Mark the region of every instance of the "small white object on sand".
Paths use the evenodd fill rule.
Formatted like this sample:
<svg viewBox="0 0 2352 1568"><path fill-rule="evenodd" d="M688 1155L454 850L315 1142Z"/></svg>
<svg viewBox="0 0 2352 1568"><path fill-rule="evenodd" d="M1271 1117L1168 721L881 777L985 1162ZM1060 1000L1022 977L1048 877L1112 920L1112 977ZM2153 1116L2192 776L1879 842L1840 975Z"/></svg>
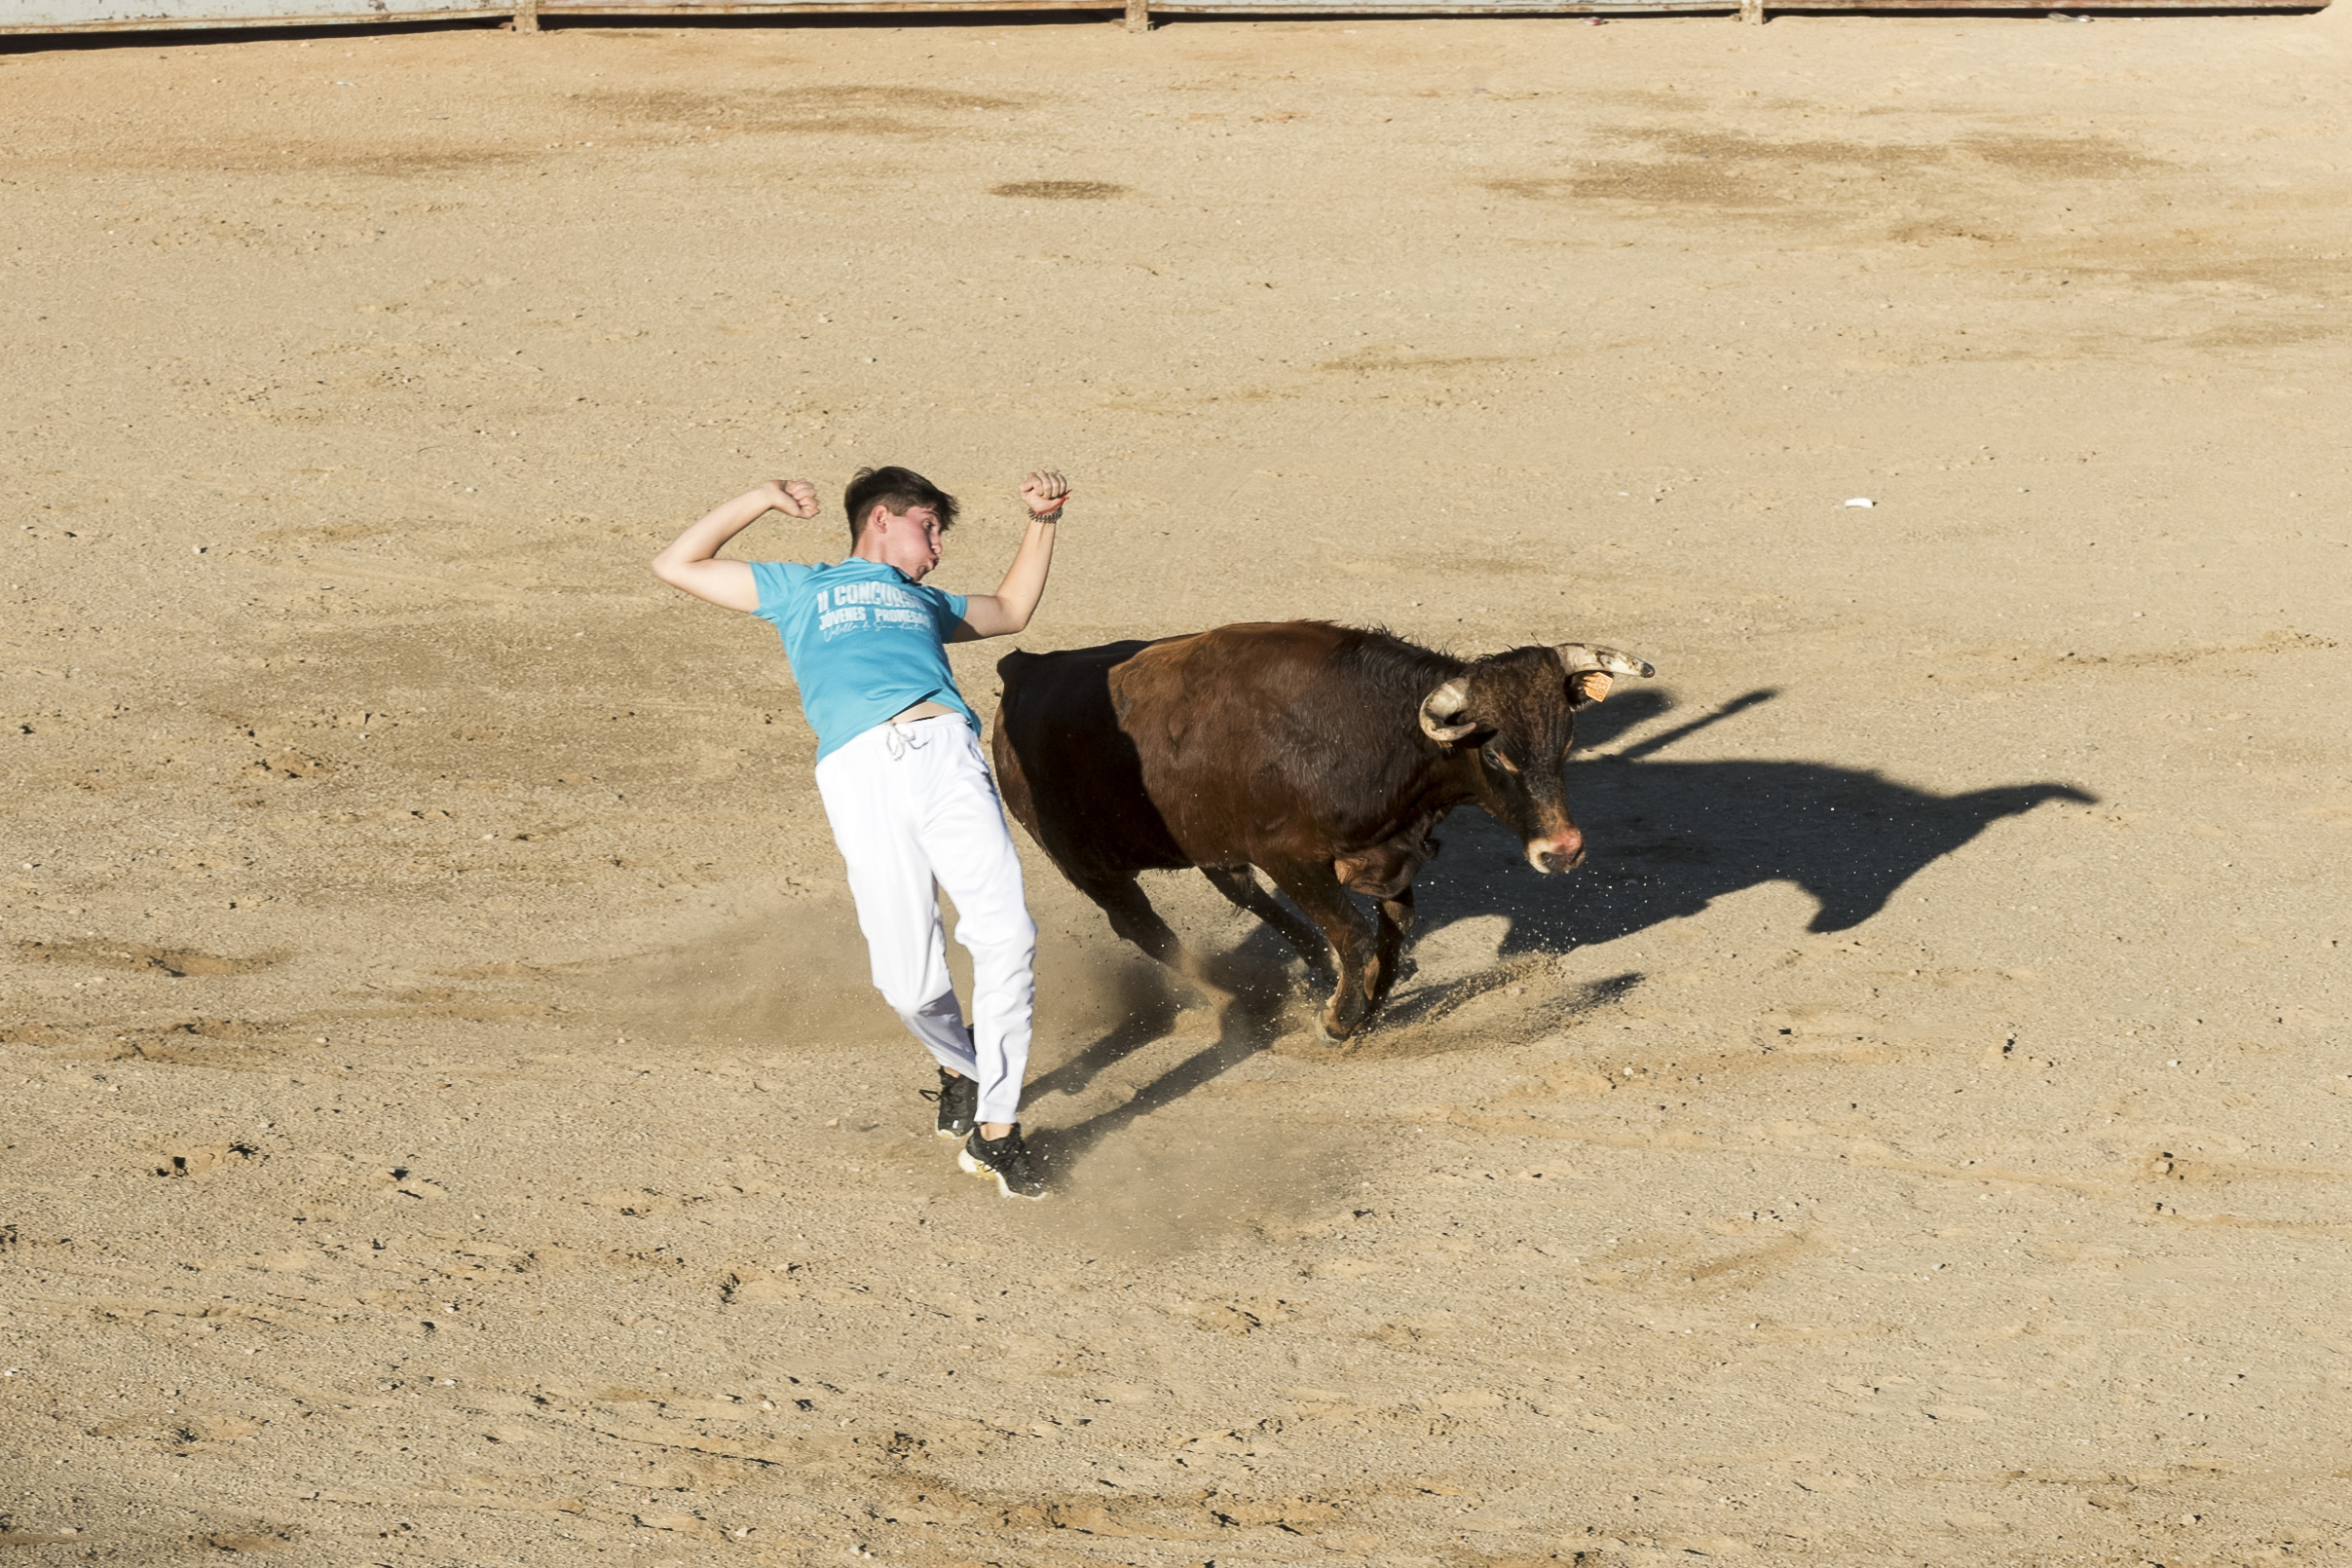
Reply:
<svg viewBox="0 0 2352 1568"><path fill-rule="evenodd" d="M1869 508L1874 506L1875 503L1872 499L1864 497L1857 497L1847 500L1844 504L1849 507L1856 507Z"/></svg>

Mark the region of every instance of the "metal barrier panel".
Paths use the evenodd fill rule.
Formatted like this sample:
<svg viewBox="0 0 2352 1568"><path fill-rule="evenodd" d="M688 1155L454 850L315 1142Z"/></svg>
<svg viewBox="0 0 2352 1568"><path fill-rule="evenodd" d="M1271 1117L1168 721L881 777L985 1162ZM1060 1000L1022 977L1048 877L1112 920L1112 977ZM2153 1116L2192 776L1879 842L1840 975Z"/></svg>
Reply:
<svg viewBox="0 0 2352 1568"><path fill-rule="evenodd" d="M545 18L596 16L679 17L700 15L887 14L903 12L1075 11L1119 11L1127 0L538 0L537 13Z"/></svg>
<svg viewBox="0 0 2352 1568"><path fill-rule="evenodd" d="M1100 13L1120 10L1127 0L539 0L536 13L544 18L629 17L673 18L699 15L728 15L889 14L915 12L953 13L1080 11Z"/></svg>
<svg viewBox="0 0 2352 1568"><path fill-rule="evenodd" d="M343 5L317 0L0 0L0 33L19 31L68 31L255 25L266 26L330 23L362 23L460 16L514 16L515 0L501 4L475 0L349 0Z"/></svg>
<svg viewBox="0 0 2352 1568"><path fill-rule="evenodd" d="M1740 10L1740 0L1149 0L1153 16L1243 16L1254 14L1351 16L1401 15L1418 16L1588 16L1688 14L1728 14ZM2012 7L2031 0L2005 0Z"/></svg>

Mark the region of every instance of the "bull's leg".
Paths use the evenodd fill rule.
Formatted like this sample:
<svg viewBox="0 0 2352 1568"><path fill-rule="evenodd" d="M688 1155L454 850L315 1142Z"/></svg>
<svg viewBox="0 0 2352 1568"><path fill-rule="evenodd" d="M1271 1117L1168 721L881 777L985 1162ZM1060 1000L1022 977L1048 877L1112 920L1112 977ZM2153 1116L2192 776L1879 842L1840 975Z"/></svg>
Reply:
<svg viewBox="0 0 2352 1568"><path fill-rule="evenodd" d="M1220 1007L1231 1001L1233 994L1211 978L1204 963L1187 949L1151 905L1133 875L1071 878L1082 891L1102 910L1116 934L1135 945L1147 955L1185 977Z"/></svg>
<svg viewBox="0 0 2352 1568"><path fill-rule="evenodd" d="M1380 901L1369 1001L1375 1006L1385 999L1395 984L1404 949L1415 920L1414 893L1409 884L1394 896Z"/></svg>
<svg viewBox="0 0 2352 1568"><path fill-rule="evenodd" d="M1359 1027L1371 1007L1363 924L1352 902L1325 863L1270 865L1264 868L1276 883L1308 915L1327 938L1338 973L1337 985L1319 1017L1322 1029L1328 1039L1345 1039Z"/></svg>
<svg viewBox="0 0 2352 1568"><path fill-rule="evenodd" d="M1326 960L1329 949L1319 931L1266 892L1257 882L1251 869L1247 867L1201 867L1202 874L1234 905L1263 921L1301 954L1311 968Z"/></svg>

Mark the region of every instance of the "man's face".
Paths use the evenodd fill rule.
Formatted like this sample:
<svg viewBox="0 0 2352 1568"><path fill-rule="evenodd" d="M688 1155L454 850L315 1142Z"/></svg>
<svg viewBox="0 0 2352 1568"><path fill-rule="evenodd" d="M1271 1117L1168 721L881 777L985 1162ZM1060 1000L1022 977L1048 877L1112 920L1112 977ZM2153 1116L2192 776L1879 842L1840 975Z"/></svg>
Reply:
<svg viewBox="0 0 2352 1568"><path fill-rule="evenodd" d="M942 528L934 508L916 505L902 515L889 513L886 508L877 508L877 515L868 524L868 534L876 540L876 557L919 581L938 565L942 552Z"/></svg>

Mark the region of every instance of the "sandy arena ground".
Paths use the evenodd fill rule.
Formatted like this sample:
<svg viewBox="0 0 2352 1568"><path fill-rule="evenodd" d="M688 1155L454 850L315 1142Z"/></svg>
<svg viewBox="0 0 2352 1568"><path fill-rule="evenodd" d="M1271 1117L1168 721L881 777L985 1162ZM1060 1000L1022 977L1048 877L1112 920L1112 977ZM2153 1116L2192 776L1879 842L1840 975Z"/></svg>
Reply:
<svg viewBox="0 0 2352 1568"><path fill-rule="evenodd" d="M0 55L0 465L6 807L0 919L0 1538L12 1562L380 1564L2316 1564L2352 1562L2352 995L2347 213L2352 8L2306 19L1521 21L557 30L18 46ZM928 1130L927 1064L869 991L774 636L658 586L644 560L699 509L763 478L919 465L972 503L937 581L986 590L1010 557L1017 475L1054 463L1079 486L1033 649L1266 617L1370 619L1464 652L1579 637L1636 649L1661 667L1592 716L1574 788L1593 858L1550 880L1467 814L1423 884L1427 935L1384 1027L1335 1053L1305 1028L1304 974L1188 875L1156 884L1173 918L1288 1002L1221 1020L1169 989L1034 855L1044 988L1028 1121L1064 1192L1033 1209L958 1175ZM818 524L760 524L749 554L838 556L838 500ZM1000 643L956 654L985 712Z"/></svg>

